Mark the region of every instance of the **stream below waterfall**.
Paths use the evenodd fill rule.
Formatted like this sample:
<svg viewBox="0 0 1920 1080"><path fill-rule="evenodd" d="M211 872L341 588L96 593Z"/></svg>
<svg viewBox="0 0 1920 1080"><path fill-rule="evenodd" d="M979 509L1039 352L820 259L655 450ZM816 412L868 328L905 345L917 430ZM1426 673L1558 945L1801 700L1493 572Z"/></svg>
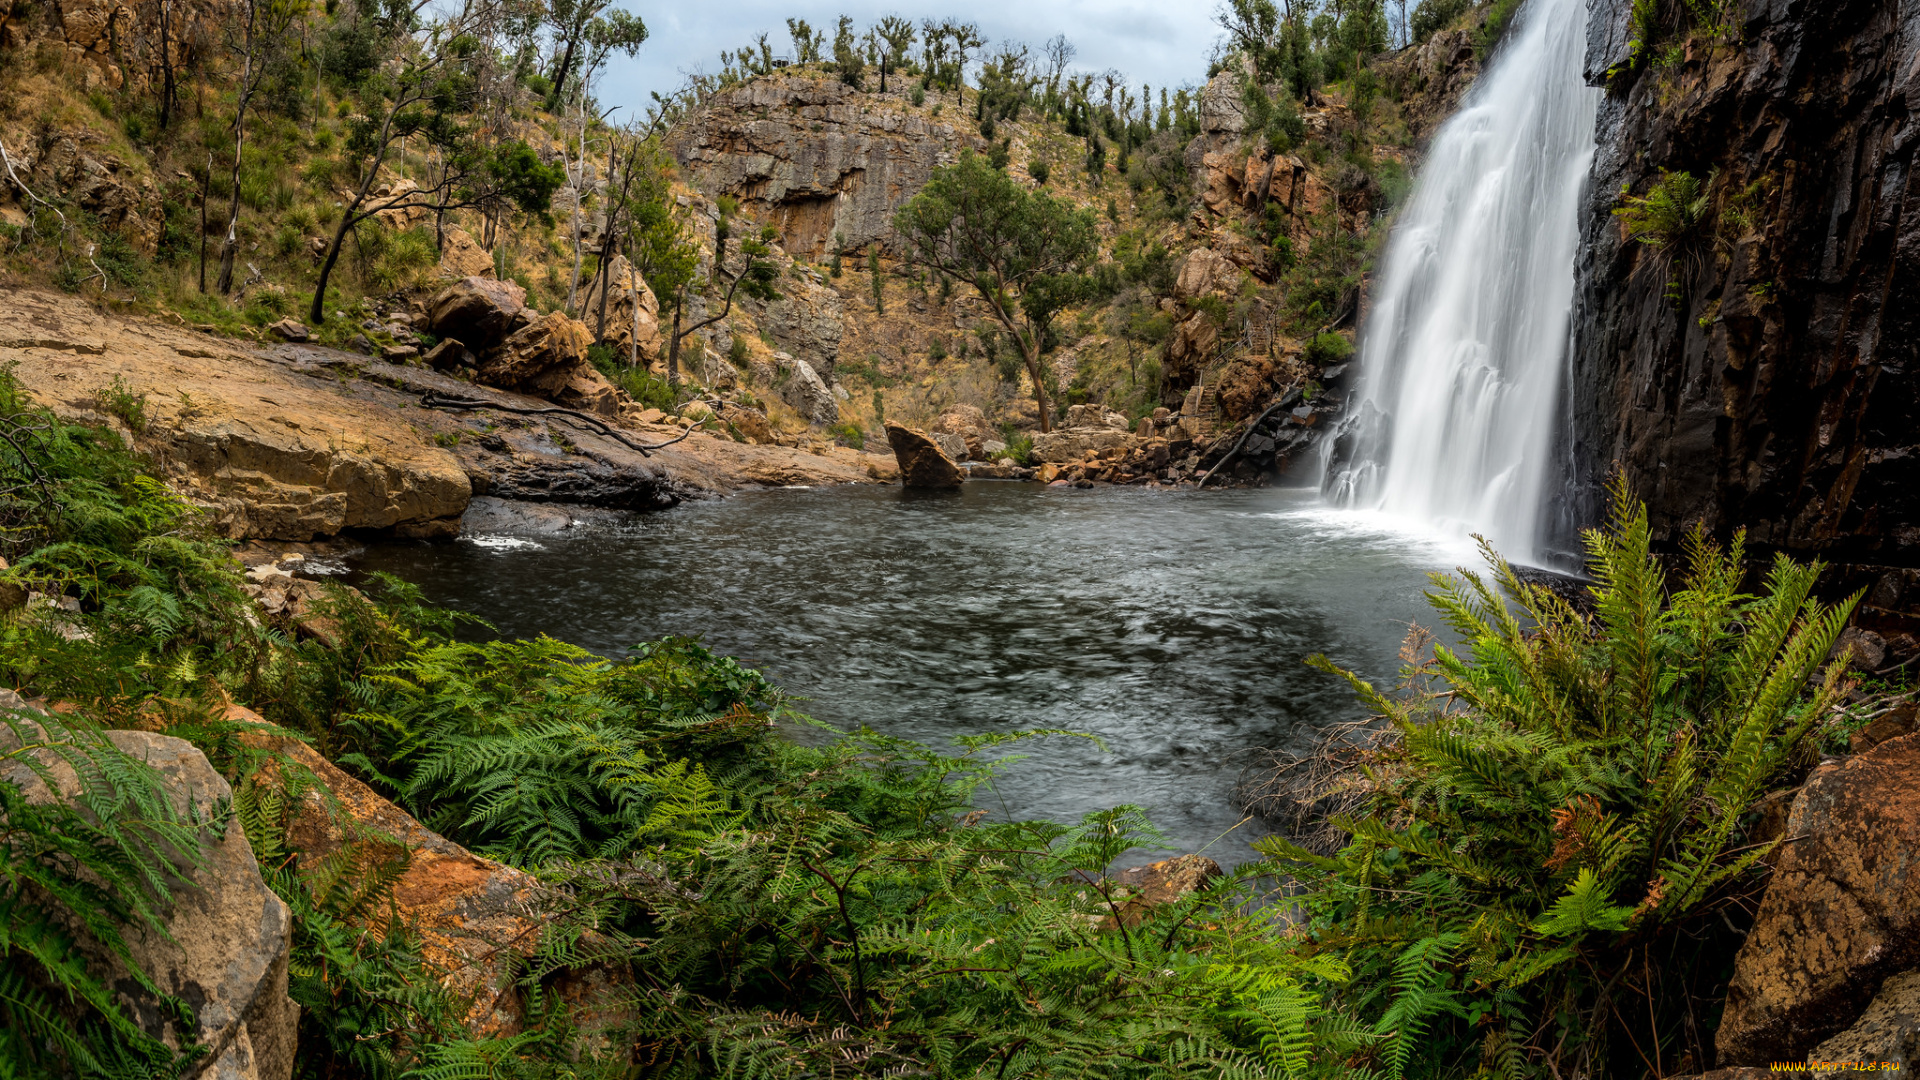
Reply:
<svg viewBox="0 0 1920 1080"><path fill-rule="evenodd" d="M1322 725L1362 714L1345 684L1302 663L1318 651L1376 681L1391 681L1409 620L1434 621L1421 596L1428 572L1473 562L1471 552L1365 514L1327 509L1311 490L1176 492L1115 488L1064 491L1032 484L975 482L956 493L918 493L894 487L761 491L643 516L624 526L534 536L478 535L450 544L382 543L353 559L355 571L389 571L421 586L429 599L480 615L506 636L550 635L613 657L635 642L684 633L765 672L802 700L800 710L839 727L859 725L940 746L956 735L1053 727L1098 735L1100 742L1058 737L1031 743L979 805L993 813L1073 822L1089 811L1129 802L1144 807L1176 851L1206 850L1226 865L1249 859L1259 823L1241 825L1233 789L1243 771L1266 760L1263 749L1302 749Z"/></svg>

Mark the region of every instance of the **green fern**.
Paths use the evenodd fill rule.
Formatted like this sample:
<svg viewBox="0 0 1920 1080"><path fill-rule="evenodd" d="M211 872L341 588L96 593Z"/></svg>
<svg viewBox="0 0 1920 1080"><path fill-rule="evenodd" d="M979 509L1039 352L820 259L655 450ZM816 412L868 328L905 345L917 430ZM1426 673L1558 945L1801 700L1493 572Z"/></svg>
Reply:
<svg viewBox="0 0 1920 1080"><path fill-rule="evenodd" d="M1615 480L1610 527L1588 533L1591 614L1525 582L1489 550L1489 574L1438 579L1430 598L1463 647L1443 648L1392 697L1355 682L1387 723L1367 763L1376 796L1367 813L1339 821L1352 840L1335 858L1320 857L1279 839L1257 845L1302 882L1313 941L1346 951L1355 973L1339 996L1384 1038L1372 1057L1387 1076L1491 1064L1503 1074L1600 1070L1613 1046L1671 1047L1693 1030L1687 1017L1713 1010L1716 972L1740 939L1730 928L1773 846L1747 839L1748 810L1810 756L1809 735L1845 690L1842 667L1826 657L1859 597L1831 605L1812 598L1820 568L1777 558L1760 596L1742 594L1745 552L1738 535L1724 550L1696 531L1686 539L1683 578L1675 591L1654 555L1646 513ZM1477 1023L1453 1009L1471 995L1482 998ZM1629 1010L1615 1003L1629 983L1640 996ZM1423 688L1429 677L1447 688L1443 696Z"/></svg>

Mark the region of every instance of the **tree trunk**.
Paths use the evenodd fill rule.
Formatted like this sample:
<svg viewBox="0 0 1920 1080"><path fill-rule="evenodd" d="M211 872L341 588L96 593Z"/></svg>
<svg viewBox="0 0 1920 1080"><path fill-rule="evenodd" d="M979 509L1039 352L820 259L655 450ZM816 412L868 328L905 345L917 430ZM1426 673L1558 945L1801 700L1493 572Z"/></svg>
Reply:
<svg viewBox="0 0 1920 1080"><path fill-rule="evenodd" d="M550 113L559 107L564 91L565 80L570 71L580 30L577 30L569 36L567 45L555 75L547 104L547 109Z"/></svg>
<svg viewBox="0 0 1920 1080"><path fill-rule="evenodd" d="M1043 434L1052 432L1051 408L1044 386L1040 365L1037 358L1028 351L1023 340L1021 346L1027 368L1034 385L1034 392L1039 414L1040 429Z"/></svg>
<svg viewBox="0 0 1920 1080"><path fill-rule="evenodd" d="M244 117L252 86L252 65L254 46L254 29L257 10L257 2L249 2L247 27L244 42L242 82L239 89L235 122L235 156L232 173L232 193L227 233L223 241L218 286L220 292L224 295L231 293L234 260L237 253L237 223L240 201L240 186L241 158L244 145Z"/></svg>
<svg viewBox="0 0 1920 1080"><path fill-rule="evenodd" d="M573 180L571 184L572 208L570 223L574 253L566 310L568 317L574 316L583 257L580 219L584 194L582 187L585 183L585 130L586 124L583 101L580 116L580 150Z"/></svg>
<svg viewBox="0 0 1920 1080"><path fill-rule="evenodd" d="M203 179L200 201L199 255L198 260L198 290L204 295L207 291L206 282L206 255L207 205L212 165L212 154L209 150L206 172Z"/></svg>
<svg viewBox="0 0 1920 1080"><path fill-rule="evenodd" d="M668 375L669 385L677 389L680 384L679 361L681 335L680 331L681 319L685 301L685 289L683 288L675 303L668 355Z"/></svg>
<svg viewBox="0 0 1920 1080"><path fill-rule="evenodd" d="M168 128L175 91L174 76L170 45L170 7L169 0L161 0L160 8L161 38L160 46L163 74L163 85L161 98L160 127L164 131Z"/></svg>

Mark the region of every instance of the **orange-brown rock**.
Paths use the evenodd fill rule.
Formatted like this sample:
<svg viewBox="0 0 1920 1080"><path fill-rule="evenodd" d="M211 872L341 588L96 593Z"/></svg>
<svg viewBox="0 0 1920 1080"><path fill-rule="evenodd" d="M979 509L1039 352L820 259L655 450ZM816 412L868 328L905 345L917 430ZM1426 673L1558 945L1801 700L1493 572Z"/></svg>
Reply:
<svg viewBox="0 0 1920 1080"><path fill-rule="evenodd" d="M926 434L889 422L885 429L897 460L903 485L909 488L946 489L959 487L964 479L959 469Z"/></svg>
<svg viewBox="0 0 1920 1080"><path fill-rule="evenodd" d="M437 336L455 338L473 352L480 353L501 342L527 321L524 314L525 290L515 283L470 275L455 283L435 296L428 306L429 329Z"/></svg>
<svg viewBox="0 0 1920 1080"><path fill-rule="evenodd" d="M1120 905L1119 918L1129 926L1138 925L1156 908L1179 900L1201 889L1212 879L1224 876L1224 872L1215 860L1199 854L1189 854L1119 871L1112 879L1118 887L1113 895Z"/></svg>
<svg viewBox="0 0 1920 1080"><path fill-rule="evenodd" d="M960 436L965 442L968 457L974 460L985 460L984 446L985 441L993 436L993 430L988 424L984 411L976 406L965 404L951 405L934 423L932 429L934 433L944 433Z"/></svg>
<svg viewBox="0 0 1920 1080"><path fill-rule="evenodd" d="M610 416L617 414L619 394L590 364L586 353L593 340L585 325L559 312L553 312L516 331L482 356L478 371L478 380L493 386L544 397L567 407Z"/></svg>
<svg viewBox="0 0 1920 1080"><path fill-rule="evenodd" d="M242 737L248 745L280 754L312 774L321 787L301 793L287 835L302 874L329 873L328 859L342 860L358 868L404 865L391 893L399 917L420 937L424 962L456 1000L466 1003L465 1024L477 1039L516 1034L524 1018L516 981L518 960L535 951L543 925L528 909L538 884L530 874L474 854L434 832L297 739L267 730ZM569 987L574 996L592 997L594 987L608 987L604 976L578 979ZM262 717L234 704L225 710L226 721L266 725Z"/></svg>
<svg viewBox="0 0 1920 1080"><path fill-rule="evenodd" d="M461 228L453 227L447 229L443 237L438 269L441 274L462 279L469 277L494 278L493 256L476 242L471 235Z"/></svg>
<svg viewBox="0 0 1920 1080"><path fill-rule="evenodd" d="M145 396L145 429L136 440L183 491L210 509L212 524L226 536L302 541L352 528L385 529L459 519L471 494L470 480L452 453L427 443L410 415L344 394L337 380L302 375L239 342L225 341L164 324L102 315L80 297L13 289L0 304L0 363L14 362L16 376L34 400L79 423L119 423L100 411L98 392L118 381L133 394Z"/></svg>
<svg viewBox="0 0 1920 1080"><path fill-rule="evenodd" d="M1812 773L1794 803L1785 830L1790 839L1775 856L1775 874L1761 902L1753 929L1738 955L1717 1042L1721 1063L1754 1066L1804 1059L1817 1044L1852 1025L1888 976L1920 966L1920 878L1910 868L1920 843L1920 734L1894 738L1869 752L1821 765Z"/></svg>

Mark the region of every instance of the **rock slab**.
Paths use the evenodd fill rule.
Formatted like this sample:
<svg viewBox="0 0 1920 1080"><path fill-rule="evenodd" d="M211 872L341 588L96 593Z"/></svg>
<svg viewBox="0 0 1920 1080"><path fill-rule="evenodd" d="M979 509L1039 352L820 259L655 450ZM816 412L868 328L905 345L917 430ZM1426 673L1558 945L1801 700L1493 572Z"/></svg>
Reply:
<svg viewBox="0 0 1920 1080"><path fill-rule="evenodd" d="M1790 840L1776 852L1774 877L1762 899L1754 926L1739 953L1716 1043L1722 1064L1762 1066L1770 1062L1802 1060L1823 1041L1850 1027L1890 976L1920 966L1920 874L1915 874L1914 853L1920 850L1920 790L1912 781L1920 772L1920 734L1891 739L1866 753L1822 764L1811 775L1793 804L1785 830Z"/></svg>

